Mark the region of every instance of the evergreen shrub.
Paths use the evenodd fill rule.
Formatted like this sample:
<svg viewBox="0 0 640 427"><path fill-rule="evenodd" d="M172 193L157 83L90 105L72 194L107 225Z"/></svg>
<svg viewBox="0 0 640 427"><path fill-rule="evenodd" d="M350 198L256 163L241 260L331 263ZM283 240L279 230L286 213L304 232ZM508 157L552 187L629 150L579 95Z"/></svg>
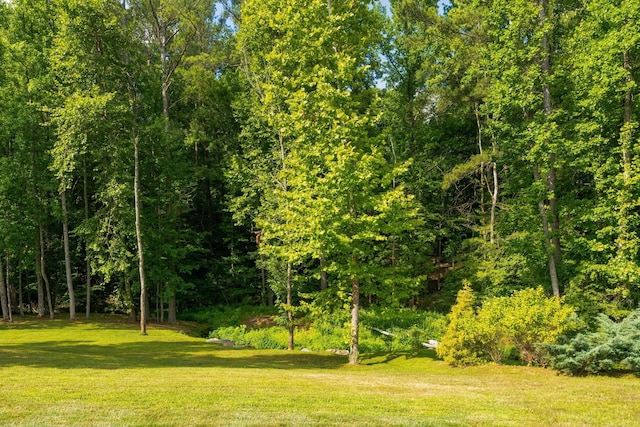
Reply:
<svg viewBox="0 0 640 427"><path fill-rule="evenodd" d="M543 346L549 353L548 358L553 368L569 374L595 374L617 370L628 370L640 374L640 309L636 309L618 324L602 313L597 318L598 329L594 332L581 333L564 343Z"/></svg>
<svg viewBox="0 0 640 427"><path fill-rule="evenodd" d="M473 365L482 363L482 349L481 334L477 327L477 317L475 307L475 297L469 283L465 282L463 287L458 293L456 302L452 307L449 317L449 324L445 333L440 343L436 349L438 356L444 359L444 361L453 366L468 365Z"/></svg>

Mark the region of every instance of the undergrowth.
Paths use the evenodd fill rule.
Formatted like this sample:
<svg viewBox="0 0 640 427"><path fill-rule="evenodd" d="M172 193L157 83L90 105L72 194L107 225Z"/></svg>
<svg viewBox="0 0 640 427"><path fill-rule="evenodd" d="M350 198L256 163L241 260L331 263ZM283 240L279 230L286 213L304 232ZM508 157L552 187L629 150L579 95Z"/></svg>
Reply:
<svg viewBox="0 0 640 427"><path fill-rule="evenodd" d="M224 306L218 305L184 313L179 316L181 320L197 322L200 325L194 329L192 333L195 336L204 337L208 337L212 331L222 327L233 326L237 326L249 321L251 319L260 316L272 316L278 313L277 308L260 306Z"/></svg>
<svg viewBox="0 0 640 427"><path fill-rule="evenodd" d="M361 314L359 345L362 353L373 353L389 351L414 351L421 347L421 343L432 339L439 340L444 333L447 323L445 315L421 311L404 309L402 310L363 310ZM348 319L345 315L333 313L318 315L300 320L300 325L294 329L295 348L300 349L305 348L315 351L321 351L331 349L348 349L350 328ZM258 349L287 349L288 333L284 326L272 326L264 328L251 328L243 324L230 326L223 326L214 329L208 336L233 341L237 344L249 346ZM371 328L383 330L392 335L385 335Z"/></svg>

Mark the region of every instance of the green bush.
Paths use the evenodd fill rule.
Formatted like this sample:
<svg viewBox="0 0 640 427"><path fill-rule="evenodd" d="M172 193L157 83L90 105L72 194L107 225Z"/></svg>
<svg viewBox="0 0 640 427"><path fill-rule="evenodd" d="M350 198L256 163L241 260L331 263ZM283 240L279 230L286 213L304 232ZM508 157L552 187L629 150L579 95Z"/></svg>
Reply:
<svg viewBox="0 0 640 427"><path fill-rule="evenodd" d="M563 304L560 298L546 296L542 287L535 289L526 289L514 292L512 296L492 298L483 305L479 318L486 318L493 324L484 326L497 331L492 335L499 341L490 343L505 349L511 344L518 350L522 361L527 364L543 362L544 355L538 347L538 343L555 343L563 335L577 329L579 323L576 314L572 308ZM489 315L482 315L486 310Z"/></svg>
<svg viewBox="0 0 640 427"><path fill-rule="evenodd" d="M544 346L549 353L549 359L553 368L571 374L599 373L616 370L628 370L638 373L640 372L640 309L637 309L619 323L614 322L604 314L597 316L598 330L590 333L580 333L566 343Z"/></svg>
<svg viewBox="0 0 640 427"><path fill-rule="evenodd" d="M449 315L449 324L443 337L440 343L436 349L438 356L444 359L444 361L453 366L468 365L474 365L482 362L482 344L480 340L481 335L477 328L477 317L475 309L475 297L469 283L465 283L463 287L458 293L456 301Z"/></svg>
<svg viewBox="0 0 640 427"><path fill-rule="evenodd" d="M515 348L521 361L526 364L543 363L545 359L545 347L538 345L542 343L552 344L556 342L564 335L579 328L579 322L572 308L564 305L560 298L547 298L542 288L518 290L508 297L494 297L486 299L480 309L476 310L474 306L475 298L468 283L459 293L457 303L452 308L449 326L437 350L439 356L452 365L468 365L491 361L498 363Z"/></svg>
<svg viewBox="0 0 640 427"><path fill-rule="evenodd" d="M277 326L275 327L249 329L244 325L219 328L211 332L210 336L221 339L233 341L235 344L249 346L258 349L286 349L288 344L288 333L286 328Z"/></svg>

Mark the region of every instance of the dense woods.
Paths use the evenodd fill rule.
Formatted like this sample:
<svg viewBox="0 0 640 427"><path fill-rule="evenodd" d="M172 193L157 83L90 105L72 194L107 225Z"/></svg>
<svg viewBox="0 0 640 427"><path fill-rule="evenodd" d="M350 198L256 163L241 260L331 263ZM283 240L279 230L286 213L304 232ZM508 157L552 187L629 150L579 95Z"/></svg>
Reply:
<svg viewBox="0 0 640 427"><path fill-rule="evenodd" d="M548 295L561 296L582 315L604 314L619 320L637 306L640 295L640 202L637 85L640 57L640 2L622 0L462 0L439 4L434 0L393 0L388 4L350 0L201 0L13 0L0 3L0 294L3 319L32 312L39 316L118 311L140 320L142 333L149 318L175 323L178 313L216 304L281 304L290 332L302 306L350 310L352 354L357 354L359 309L363 306L412 307L448 312L466 280L479 296L498 297L541 285Z"/></svg>

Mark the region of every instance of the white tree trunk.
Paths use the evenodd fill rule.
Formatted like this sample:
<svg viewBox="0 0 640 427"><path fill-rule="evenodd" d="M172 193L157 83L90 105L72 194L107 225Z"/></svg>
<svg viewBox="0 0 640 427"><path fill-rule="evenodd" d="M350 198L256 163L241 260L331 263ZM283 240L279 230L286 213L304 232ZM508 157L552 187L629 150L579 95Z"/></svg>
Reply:
<svg viewBox="0 0 640 427"><path fill-rule="evenodd" d="M66 191L61 191L61 198L63 221L63 239L65 262L65 267L66 279L69 297L69 308L70 320L76 320L76 315L75 298L72 277L69 244L69 239L68 220L66 198Z"/></svg>

